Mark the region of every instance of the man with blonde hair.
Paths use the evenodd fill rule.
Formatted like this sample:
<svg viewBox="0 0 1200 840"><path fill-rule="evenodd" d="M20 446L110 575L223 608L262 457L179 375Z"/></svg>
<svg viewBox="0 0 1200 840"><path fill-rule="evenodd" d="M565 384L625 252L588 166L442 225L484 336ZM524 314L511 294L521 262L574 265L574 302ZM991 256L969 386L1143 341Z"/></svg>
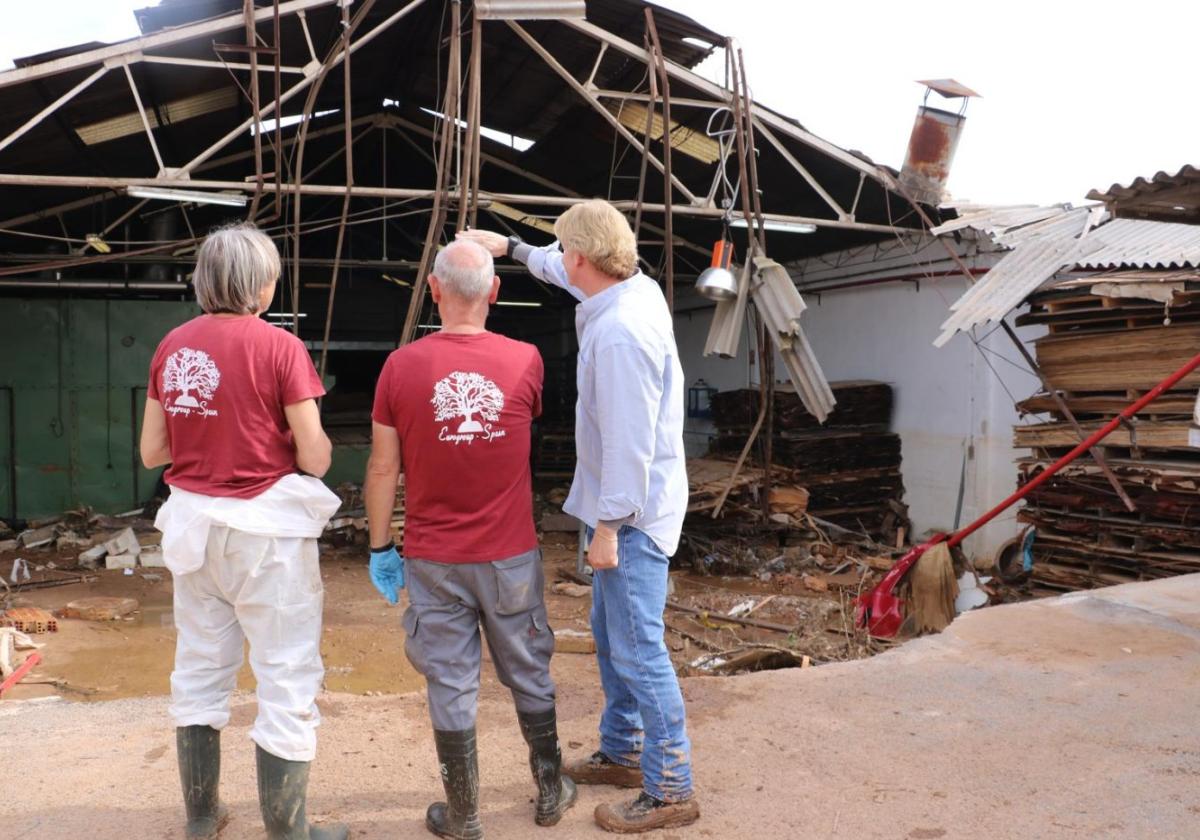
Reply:
<svg viewBox="0 0 1200 840"><path fill-rule="evenodd" d="M533 518L530 465L531 423L540 414L544 364L536 347L486 331L485 320L500 290L490 254L473 243L455 242L439 252L428 282L442 321L442 330L392 352L377 384L373 414L373 438L365 491L371 543L370 574L381 594L393 605L407 572L410 604L403 617L407 658L426 679L430 713L446 798L427 809L426 826L433 834L457 840L476 840L484 835L478 808L479 782L475 727L480 670L482 624L499 680L511 690L538 792L533 819L540 825L555 825L577 798L574 783L562 776L555 710L555 688L548 668L555 644L543 597L544 577ZM403 466L406 493L405 560L400 557L391 539L390 526L399 474Z"/></svg>
<svg viewBox="0 0 1200 840"><path fill-rule="evenodd" d="M600 749L565 769L576 782L643 788L638 798L615 805L603 804L596 809L596 823L610 832L629 833L690 824L700 816L692 787L690 750L682 695L663 637L669 561L678 544L688 498L683 441L683 380L670 314L658 285L638 270L636 240L624 216L606 201L592 200L571 207L555 222L556 245L535 249L516 238L483 231L461 232L459 238L480 243L496 257L505 254L525 264L535 278L562 287L577 298L578 355L576 432L577 469L564 510L585 522L591 536L588 558L594 572L591 622L606 705L599 725Z"/></svg>

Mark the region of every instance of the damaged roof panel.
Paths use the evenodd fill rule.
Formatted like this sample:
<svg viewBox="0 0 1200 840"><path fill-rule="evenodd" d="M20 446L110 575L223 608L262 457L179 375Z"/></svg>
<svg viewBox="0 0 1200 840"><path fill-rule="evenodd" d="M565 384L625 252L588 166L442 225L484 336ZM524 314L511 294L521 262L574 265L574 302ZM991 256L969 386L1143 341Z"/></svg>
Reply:
<svg viewBox="0 0 1200 840"><path fill-rule="evenodd" d="M1099 204L1082 207L999 207L990 212L985 206L963 205L963 217L933 229L936 235L968 227L986 232L997 243L1013 249L976 284L951 305L952 315L944 323L934 346L943 346L954 334L1002 318L1062 269L1149 268L1188 268L1200 266L1200 226L1129 219L1109 219L1107 211Z"/></svg>

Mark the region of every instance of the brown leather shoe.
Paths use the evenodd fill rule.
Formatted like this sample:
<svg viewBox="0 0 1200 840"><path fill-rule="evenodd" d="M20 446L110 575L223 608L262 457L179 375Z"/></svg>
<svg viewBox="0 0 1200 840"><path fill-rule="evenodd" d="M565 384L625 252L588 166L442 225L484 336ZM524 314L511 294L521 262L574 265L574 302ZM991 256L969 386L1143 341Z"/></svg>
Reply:
<svg viewBox="0 0 1200 840"><path fill-rule="evenodd" d="M642 791L636 799L614 805L604 804L597 806L594 816L597 824L604 830L615 833L638 833L659 829L684 826L695 822L700 816L699 806L694 797L678 802L663 802Z"/></svg>
<svg viewBox="0 0 1200 840"><path fill-rule="evenodd" d="M607 785L629 788L641 788L643 783L641 768L622 765L615 762L602 752L598 751L585 759L580 759L564 764L563 772L578 784Z"/></svg>

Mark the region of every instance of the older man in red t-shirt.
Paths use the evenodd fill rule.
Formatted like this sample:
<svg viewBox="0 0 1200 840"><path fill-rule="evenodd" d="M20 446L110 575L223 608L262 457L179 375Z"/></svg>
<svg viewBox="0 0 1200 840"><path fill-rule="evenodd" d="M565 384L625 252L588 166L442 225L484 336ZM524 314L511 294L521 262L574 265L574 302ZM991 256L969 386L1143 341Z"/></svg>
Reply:
<svg viewBox="0 0 1200 840"><path fill-rule="evenodd" d="M475 243L455 242L439 253L428 282L443 323L441 331L395 351L387 360L377 386L373 415L373 443L365 490L371 540L371 578L391 604L404 584L405 563L390 540L390 523L401 466L405 474L406 514L404 542L411 602L403 618L408 659L427 679L429 706L447 799L429 807L426 823L432 833L453 838L481 838L475 726L481 652L480 627L485 631L499 680L512 691L521 728L530 748L530 764L539 790L534 820L540 825L555 825L577 797L573 783L561 774L554 687L548 668L554 645L543 598L544 579L532 511L532 490L529 464L531 423L541 412L543 365L536 347L488 332L483 325L500 289L490 254Z"/></svg>

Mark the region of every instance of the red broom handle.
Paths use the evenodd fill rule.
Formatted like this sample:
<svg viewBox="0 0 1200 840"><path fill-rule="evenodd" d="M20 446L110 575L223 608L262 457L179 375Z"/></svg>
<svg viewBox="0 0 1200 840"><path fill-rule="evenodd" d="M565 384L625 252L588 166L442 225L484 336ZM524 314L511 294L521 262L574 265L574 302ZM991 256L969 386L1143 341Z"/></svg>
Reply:
<svg viewBox="0 0 1200 840"><path fill-rule="evenodd" d="M1136 414L1200 366L1200 353L1141 397L1040 474L982 516L949 538L948 545L952 547L958 544L1050 478L1112 432L1120 423ZM933 540L931 545L942 540Z"/></svg>

